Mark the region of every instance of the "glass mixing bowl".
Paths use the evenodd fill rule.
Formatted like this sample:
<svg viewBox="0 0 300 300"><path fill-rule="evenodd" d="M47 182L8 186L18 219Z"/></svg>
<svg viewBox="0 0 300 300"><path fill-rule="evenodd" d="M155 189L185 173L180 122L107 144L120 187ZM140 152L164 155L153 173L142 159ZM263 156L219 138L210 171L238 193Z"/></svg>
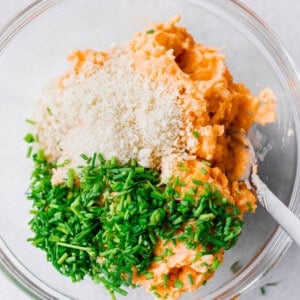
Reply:
<svg viewBox="0 0 300 300"><path fill-rule="evenodd" d="M0 139L1 143L0 154L1 164L0 173L1 199L0 220L0 256L2 265L16 278L18 283L38 297L46 299L110 299L103 287L95 284L88 279L75 284L55 271L51 264L46 261L44 252L31 246L26 240L31 234L27 223L30 219L29 211L31 203L26 200L25 193L29 183L31 162L26 158L26 146L22 139L27 131L25 120L32 109L34 100L42 87L52 78L62 73L69 66L65 59L68 53L77 48L106 49L114 43L130 39L133 34L151 21L164 21L179 13L182 17L181 24L185 25L198 41L221 49L227 58L227 63L236 81L244 82L254 93L258 93L263 87L269 86L277 96L277 110L276 123L264 127L256 126L252 129L251 134L259 159L259 172L261 177L275 193L295 214L300 215L300 175L299 146L300 138L299 107L300 91L296 72L285 50L272 33L253 13L236 1L220 0L112 0L108 1L102 0L46 0L35 1L9 21L0 32ZM197 292L183 297L183 299L227 299L241 294L261 278L279 259L287 250L291 242L289 238L275 223L265 210L259 207L256 214L247 214L243 233L236 246L225 255L225 261L211 281ZM151 299L141 288L129 292L128 299ZM242 264L242 269L234 275L229 268L236 260Z"/></svg>

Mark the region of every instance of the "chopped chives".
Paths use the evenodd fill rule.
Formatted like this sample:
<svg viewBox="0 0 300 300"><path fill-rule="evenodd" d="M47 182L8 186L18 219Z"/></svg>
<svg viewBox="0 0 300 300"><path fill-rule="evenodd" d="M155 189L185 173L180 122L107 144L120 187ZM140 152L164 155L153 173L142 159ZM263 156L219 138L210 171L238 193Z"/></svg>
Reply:
<svg viewBox="0 0 300 300"><path fill-rule="evenodd" d="M154 291L153 294L155 296L158 298L161 298L161 296L158 292Z"/></svg>
<svg viewBox="0 0 300 300"><path fill-rule="evenodd" d="M67 259L68 255L69 254L65 253L59 258L60 259L56 262L60 265Z"/></svg>
<svg viewBox="0 0 300 300"><path fill-rule="evenodd" d="M221 262L220 261L218 258L216 258L211 266L211 269L214 271L218 268Z"/></svg>
<svg viewBox="0 0 300 300"><path fill-rule="evenodd" d="M154 276L153 272L147 272L143 275L145 275L146 279L153 279L154 277Z"/></svg>
<svg viewBox="0 0 300 300"><path fill-rule="evenodd" d="M272 283L268 283L264 286L275 286L279 284L279 282L270 282Z"/></svg>
<svg viewBox="0 0 300 300"><path fill-rule="evenodd" d="M155 32L154 29L150 29L146 31L146 34L153 34Z"/></svg>
<svg viewBox="0 0 300 300"><path fill-rule="evenodd" d="M203 184L204 183L200 180L194 179L192 181L195 185L202 186Z"/></svg>
<svg viewBox="0 0 300 300"><path fill-rule="evenodd" d="M164 248L163 255L164 256L172 256L174 254L172 250L173 249L167 248L165 250Z"/></svg>
<svg viewBox="0 0 300 300"><path fill-rule="evenodd" d="M179 280L177 279L175 282L174 286L178 289L182 289L183 287L183 283Z"/></svg>
<svg viewBox="0 0 300 300"><path fill-rule="evenodd" d="M26 154L26 157L30 157L32 152L33 148L32 146L29 146Z"/></svg>
<svg viewBox="0 0 300 300"><path fill-rule="evenodd" d="M35 140L34 135L30 133L27 133L24 138L25 142L29 143L33 143Z"/></svg>
<svg viewBox="0 0 300 300"><path fill-rule="evenodd" d="M235 274L241 270L242 266L241 262L239 260L235 262L231 265L231 266L230 268L233 274Z"/></svg>
<svg viewBox="0 0 300 300"><path fill-rule="evenodd" d="M151 259L155 262L158 261L162 261L164 259L163 256L155 256Z"/></svg>
<svg viewBox="0 0 300 300"><path fill-rule="evenodd" d="M134 159L122 166L115 157L107 160L99 153L88 156L82 153L83 165L77 166L78 172L71 168L67 170L65 184L53 185L51 181L53 169L67 165L68 160L60 164L47 162L43 149L31 154L34 164L28 199L33 200L32 219L29 224L35 235L28 240L34 245L46 251L48 260L63 274L70 277L72 281L82 280L86 275L90 275L94 281L103 283L111 294L118 293L125 294L122 286L136 286L132 281L133 267L148 280L154 275L146 270L153 261L162 261L173 254L172 248L164 248L161 255L155 256L154 251L157 241L162 240L164 246L170 242L176 245L176 241L182 241L188 248L195 249L200 243L205 250L198 255L213 254L223 248L228 249L234 245L241 231L243 223L240 218L238 208L228 201L224 201L219 191L208 183L194 179L193 184L205 186L205 191L200 193L195 185L181 193L176 189L186 185L179 177L171 178L167 184L161 184L158 171L139 166ZM216 259L209 268L216 269L221 262ZM174 283L177 289L183 288L183 283L178 280ZM164 286L167 286L169 279L166 273L163 277ZM188 274L188 280L191 285L193 281L192 274ZM191 226L190 220L196 221L195 226ZM181 168L187 168L181 163Z"/></svg>
<svg viewBox="0 0 300 300"><path fill-rule="evenodd" d="M82 156L80 157L86 161L88 161L88 159L89 159L87 155L83 154L79 155Z"/></svg>
<svg viewBox="0 0 300 300"><path fill-rule="evenodd" d="M262 295L265 295L266 293L266 287L270 286L274 286L278 285L278 282L274 282L272 283L268 283L263 286L260 287L260 291Z"/></svg>
<svg viewBox="0 0 300 300"><path fill-rule="evenodd" d="M47 109L48 114L52 116L53 114L52 115L52 111L49 107L45 108Z"/></svg>
<svg viewBox="0 0 300 300"><path fill-rule="evenodd" d="M215 215L212 213L208 213L210 214L202 214L199 216L199 220L204 221L206 221L211 220L215 218Z"/></svg>
<svg viewBox="0 0 300 300"><path fill-rule="evenodd" d="M188 275L187 273L188 280L190 284L191 285L195 284L194 283L192 275L189 273Z"/></svg>
<svg viewBox="0 0 300 300"><path fill-rule="evenodd" d="M30 119L26 119L26 121L25 119L26 123L33 125L35 124L35 121L34 121Z"/></svg>
<svg viewBox="0 0 300 300"><path fill-rule="evenodd" d="M212 166L212 163L208 161L204 160L201 161L207 166L210 167Z"/></svg>
<svg viewBox="0 0 300 300"><path fill-rule="evenodd" d="M163 274L163 284L164 288L167 288L168 284L169 278L167 274Z"/></svg>
<svg viewBox="0 0 300 300"><path fill-rule="evenodd" d="M193 131L192 133L194 137L198 139L200 135L198 131Z"/></svg>
<svg viewBox="0 0 300 300"><path fill-rule="evenodd" d="M70 168L68 171L67 183L66 181L66 183L68 188L72 188L74 184L75 177L75 173L74 169Z"/></svg>
<svg viewBox="0 0 300 300"><path fill-rule="evenodd" d="M247 200L246 204L249 212L253 212L253 208L251 203L248 201Z"/></svg>
<svg viewBox="0 0 300 300"><path fill-rule="evenodd" d="M201 167L200 170L201 173L205 175L207 174L207 170L203 167Z"/></svg>

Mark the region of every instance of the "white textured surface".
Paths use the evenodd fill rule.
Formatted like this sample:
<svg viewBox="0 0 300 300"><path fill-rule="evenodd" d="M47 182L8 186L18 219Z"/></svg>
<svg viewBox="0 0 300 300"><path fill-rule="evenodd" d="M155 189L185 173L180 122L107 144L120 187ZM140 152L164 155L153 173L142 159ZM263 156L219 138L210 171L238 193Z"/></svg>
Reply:
<svg viewBox="0 0 300 300"><path fill-rule="evenodd" d="M256 12L269 26L277 35L284 44L292 58L300 71L300 0L243 0L242 2ZM242 300L258 299L271 300L282 300L280 299L296 300L300 299L300 250L294 243L288 251L288 252L272 270L255 286L246 294L239 298ZM4 274L0 271L0 296L1 300L26 300L30 298L17 288L13 282L9 281ZM0 26L18 9L31 2L26 0L0 0ZM266 294L261 296L260 287L267 283L280 282L275 286L270 286L266 288Z"/></svg>

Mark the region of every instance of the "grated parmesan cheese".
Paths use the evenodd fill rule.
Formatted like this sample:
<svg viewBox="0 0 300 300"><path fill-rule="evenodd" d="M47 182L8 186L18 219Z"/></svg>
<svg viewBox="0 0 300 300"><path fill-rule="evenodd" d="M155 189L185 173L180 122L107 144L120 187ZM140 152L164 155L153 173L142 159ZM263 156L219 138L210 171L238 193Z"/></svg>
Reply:
<svg viewBox="0 0 300 300"><path fill-rule="evenodd" d="M66 159L71 160L71 166L77 166L82 163L80 154L92 155L95 151L102 153L106 159L116 156L123 163L134 157L142 166L160 169L165 179L170 175L172 163L181 160L186 156L182 149L183 138L186 134L182 122L182 112L178 104L178 91L156 83L138 74L131 65L133 61L123 48L115 48L110 53L109 59L90 76L80 75L71 75L64 79L62 88L55 82L46 87L37 101L32 118L35 122L36 133L40 141L40 145L44 150L49 159L61 162ZM53 177L54 182L61 182L65 174L64 168L60 168Z"/></svg>

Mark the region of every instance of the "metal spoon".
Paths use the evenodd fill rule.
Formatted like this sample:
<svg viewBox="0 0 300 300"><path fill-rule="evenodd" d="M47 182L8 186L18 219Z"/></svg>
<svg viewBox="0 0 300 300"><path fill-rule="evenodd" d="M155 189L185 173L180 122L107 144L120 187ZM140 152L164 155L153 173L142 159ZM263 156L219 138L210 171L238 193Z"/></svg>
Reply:
<svg viewBox="0 0 300 300"><path fill-rule="evenodd" d="M277 222L296 243L300 247L300 219L290 211L288 207L283 204L282 202L267 186L259 177L256 172L257 166L257 161L254 149L252 144L246 134L240 130L230 129L229 132L230 136L239 143L243 145L250 153L250 159L248 168L242 179L255 191L258 199L260 203Z"/></svg>

